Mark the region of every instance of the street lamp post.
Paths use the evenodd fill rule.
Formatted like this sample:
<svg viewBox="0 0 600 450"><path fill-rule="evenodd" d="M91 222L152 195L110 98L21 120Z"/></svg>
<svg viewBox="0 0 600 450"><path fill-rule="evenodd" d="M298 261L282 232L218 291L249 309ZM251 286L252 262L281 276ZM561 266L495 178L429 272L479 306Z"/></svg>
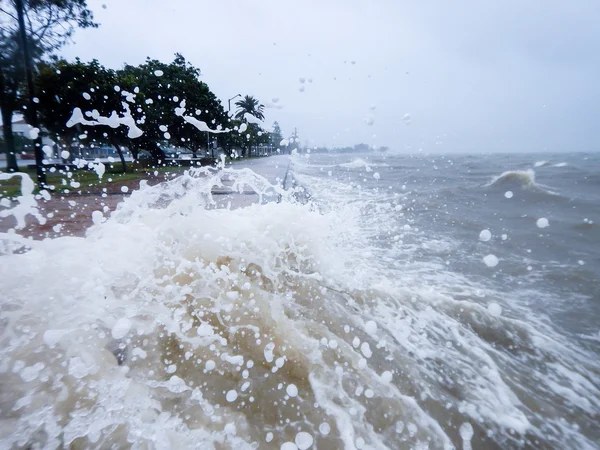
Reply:
<svg viewBox="0 0 600 450"><path fill-rule="evenodd" d="M231 109L231 102L230 104L231 100L232 100L238 97L241 97L241 94L238 94L233 97L229 99L228 100L228 110L230 113Z"/></svg>

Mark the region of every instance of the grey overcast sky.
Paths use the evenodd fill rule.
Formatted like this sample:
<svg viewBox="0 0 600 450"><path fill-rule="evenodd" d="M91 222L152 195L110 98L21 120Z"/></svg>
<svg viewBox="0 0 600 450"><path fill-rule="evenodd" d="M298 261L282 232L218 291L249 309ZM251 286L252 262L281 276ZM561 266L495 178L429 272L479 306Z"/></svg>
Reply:
<svg viewBox="0 0 600 450"><path fill-rule="evenodd" d="M388 146L399 151L422 148L427 151L557 151L598 150L600 123L600 0L411 0L308 0L296 1L274 0L88 0L101 28L76 32L75 43L62 51L66 58L96 59L114 69L125 63L140 63L148 56L168 62L177 51L202 70L204 80L227 107L227 99L238 93L256 95L264 104L278 97L283 109L267 109L267 124L278 120L287 135L297 126L300 136L311 145L349 145L360 142ZM304 93L300 91L300 77L306 78ZM409 125L401 118L408 112L412 117Z"/></svg>

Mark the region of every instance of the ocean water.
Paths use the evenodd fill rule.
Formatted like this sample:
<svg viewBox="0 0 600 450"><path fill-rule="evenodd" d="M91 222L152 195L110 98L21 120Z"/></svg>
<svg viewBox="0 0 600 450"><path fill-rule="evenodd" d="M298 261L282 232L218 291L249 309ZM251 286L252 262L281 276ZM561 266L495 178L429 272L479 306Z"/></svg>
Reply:
<svg viewBox="0 0 600 450"><path fill-rule="evenodd" d="M109 218L98 214L85 238L65 237L34 242L19 236L18 231L1 235L0 272L3 276L0 328L0 439L1 448L112 448L437 449L595 449L600 438L600 293L600 154L522 155L404 155L370 153L293 155L284 187L246 169L196 170L163 184L134 191ZM260 204L236 208L222 201L223 190L260 193ZM24 195L13 214L36 213L35 198ZM274 164L287 164L287 157L272 157Z"/></svg>

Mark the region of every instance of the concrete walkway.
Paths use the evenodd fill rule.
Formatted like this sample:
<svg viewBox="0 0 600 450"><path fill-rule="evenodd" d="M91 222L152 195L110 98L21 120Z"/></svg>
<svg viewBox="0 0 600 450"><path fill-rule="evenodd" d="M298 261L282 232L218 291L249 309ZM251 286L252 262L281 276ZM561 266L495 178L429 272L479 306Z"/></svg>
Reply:
<svg viewBox="0 0 600 450"><path fill-rule="evenodd" d="M274 156L244 160L237 162L235 162L230 166L236 169L243 168L249 168L258 174L264 177L272 184L283 184L290 162L290 155L276 155Z"/></svg>
<svg viewBox="0 0 600 450"><path fill-rule="evenodd" d="M248 168L265 178L273 185L285 186L290 159L289 155L277 155L275 156L257 158L235 162L227 166L236 169ZM251 204L258 203L260 199L254 191L250 190L246 190L242 193L235 192L228 188L227 180L225 180L225 187L212 190L213 194L219 208L225 207L238 208L247 206ZM263 203L278 200L274 192L273 195L268 197L263 197Z"/></svg>

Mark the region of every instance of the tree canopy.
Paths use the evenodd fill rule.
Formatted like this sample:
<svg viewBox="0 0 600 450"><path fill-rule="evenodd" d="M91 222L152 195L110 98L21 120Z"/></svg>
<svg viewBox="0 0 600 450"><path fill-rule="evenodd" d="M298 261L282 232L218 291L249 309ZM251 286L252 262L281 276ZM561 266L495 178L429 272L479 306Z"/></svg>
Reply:
<svg viewBox="0 0 600 450"><path fill-rule="evenodd" d="M95 21L92 12L87 5L87 0L21 0L23 5L23 12L25 17L26 33L31 45L38 49L45 55L53 52L61 47L70 40L76 28L82 28L99 27ZM18 31L17 4L16 0L3 0L0 4L0 23L10 36Z"/></svg>
<svg viewBox="0 0 600 450"><path fill-rule="evenodd" d="M235 103L238 108L237 112L235 116L236 119L244 119L245 114L249 114L260 120L264 120L264 105L260 104L258 100L252 96L247 95L242 99Z"/></svg>
<svg viewBox="0 0 600 450"><path fill-rule="evenodd" d="M18 170L14 149L14 139L12 131L12 119L25 89L25 54L23 45L25 41L33 65L39 63L43 58L50 55L68 42L76 28L97 27L86 0L20 0L24 17L24 40L19 39L19 23L17 11L17 0L1 0L0 5L0 109L2 113L4 139L7 150L7 164L10 171Z"/></svg>
<svg viewBox="0 0 600 450"><path fill-rule="evenodd" d="M139 122L145 125L143 135L132 143L133 148L151 150L161 143L182 147L194 152L207 146L208 139L206 133L188 123L175 113L176 108L185 108L185 114L205 123L212 129L227 128L228 117L221 103L207 85L199 79L200 70L187 62L182 55L176 54L173 63L167 64L148 58L144 64L137 66L126 65L122 70L117 71L117 82L122 90L133 94L136 107L132 109L132 116Z"/></svg>
<svg viewBox="0 0 600 450"><path fill-rule="evenodd" d="M270 143L271 137L261 126L261 121L255 114L262 115L262 106L255 98L247 96L251 101L243 104L253 106L243 114L254 112L250 117L242 115L240 119L230 119L218 99L205 83L200 80L200 70L192 65L180 54L176 54L174 60L168 64L149 58L139 66L127 65L118 70L107 69L96 60L86 63L77 59L73 62L62 60L43 64L36 79L41 123L50 132L65 146L95 143L112 145L120 151L119 146L127 146L136 159L141 150L149 151L157 162L165 159L162 149L169 147L181 147L195 153L201 149L209 149L209 143L216 138L219 144L227 149L242 148L247 156L253 146ZM126 127L118 126L124 121L108 120L112 117L130 117L130 122L140 130L134 137Z"/></svg>
<svg viewBox="0 0 600 450"><path fill-rule="evenodd" d="M276 120L273 125L273 129L271 133L271 143L274 148L279 148L280 144L283 139L283 135L280 127L278 122Z"/></svg>

